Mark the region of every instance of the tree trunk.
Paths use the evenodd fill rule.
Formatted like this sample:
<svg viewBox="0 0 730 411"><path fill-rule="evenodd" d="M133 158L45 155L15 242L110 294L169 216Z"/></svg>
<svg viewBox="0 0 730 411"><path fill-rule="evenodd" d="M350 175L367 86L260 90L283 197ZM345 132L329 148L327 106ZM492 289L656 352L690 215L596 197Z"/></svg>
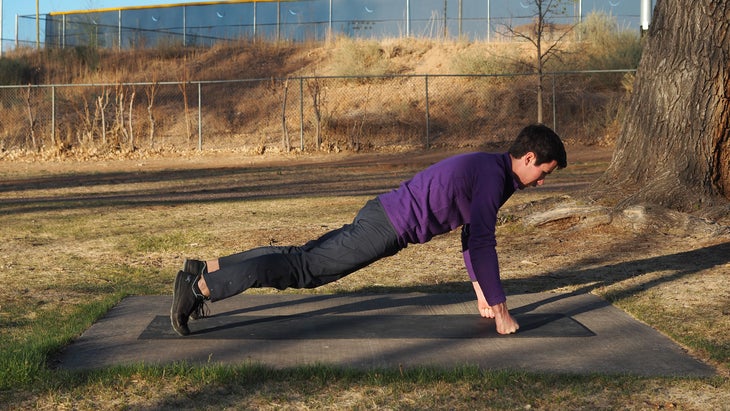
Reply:
<svg viewBox="0 0 730 411"><path fill-rule="evenodd" d="M623 122L612 161L606 172L593 187L599 195L617 202L620 207L641 203L651 203L686 212L704 211L706 216L718 216L718 212L727 212L727 201L730 197L730 0L659 0L656 5L652 24L646 36L644 51L636 76L628 109Z"/></svg>

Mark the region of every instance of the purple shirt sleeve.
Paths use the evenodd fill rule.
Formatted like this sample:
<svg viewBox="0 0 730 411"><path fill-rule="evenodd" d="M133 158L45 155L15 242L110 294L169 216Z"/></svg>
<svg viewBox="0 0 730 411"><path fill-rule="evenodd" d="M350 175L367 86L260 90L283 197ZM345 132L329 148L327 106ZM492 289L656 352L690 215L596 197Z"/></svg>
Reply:
<svg viewBox="0 0 730 411"><path fill-rule="evenodd" d="M470 224L470 234L464 260L471 277L478 281L490 305L496 305L506 300L501 284L496 249L495 233L498 210L516 189L517 185L511 170L511 162L508 154L469 153L451 157L433 165L402 184L397 190L378 196L398 235L402 246L412 243L425 243L434 236L448 232L464 224Z"/></svg>

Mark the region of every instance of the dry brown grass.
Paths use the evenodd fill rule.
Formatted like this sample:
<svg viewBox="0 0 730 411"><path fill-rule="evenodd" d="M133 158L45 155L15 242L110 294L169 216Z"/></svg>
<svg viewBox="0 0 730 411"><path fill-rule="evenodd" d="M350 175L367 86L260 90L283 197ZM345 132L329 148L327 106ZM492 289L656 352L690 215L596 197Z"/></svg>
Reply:
<svg viewBox="0 0 730 411"><path fill-rule="evenodd" d="M40 84L93 84L106 86L59 88L56 92L56 131L53 140L50 131L49 89L37 89L29 102L21 91L18 96L4 95L5 115L9 120L0 125L0 158L15 157L25 148L24 156L84 158L155 155L160 151L197 148L197 86L157 85L134 86L121 84L256 79L265 81L204 86L203 128L206 149L242 149L252 153L283 150L283 95L288 94L287 129L297 140L302 126L307 150L342 151L368 151L385 147L420 147L424 145L426 103L423 77L388 79L389 75L427 75L530 73L533 50L527 44L447 42L408 38L373 41L340 38L326 43L291 44L287 43L241 42L199 49L172 47L144 50L113 51L79 48L31 53L23 57L29 66L37 69ZM479 79L432 78L429 88L430 144L443 148L477 147L480 143L509 138L509 126L534 121L535 77ZM591 145L603 141L610 133L623 93L619 75L603 75L592 78L560 76L556 114L560 131L564 138ZM316 126L310 80L304 88L304 125L299 124L299 81L288 83L285 79L314 76L387 76L374 79L320 79L319 106L324 143L318 147L314 142ZM554 71L594 68L587 60L596 53L587 51L585 43L565 43L566 52L561 64L549 69ZM102 112L99 96L109 96ZM37 135L35 145L29 141L30 129ZM100 126L103 111L106 129ZM123 113L121 123L114 113ZM600 56L608 62L612 56Z"/></svg>

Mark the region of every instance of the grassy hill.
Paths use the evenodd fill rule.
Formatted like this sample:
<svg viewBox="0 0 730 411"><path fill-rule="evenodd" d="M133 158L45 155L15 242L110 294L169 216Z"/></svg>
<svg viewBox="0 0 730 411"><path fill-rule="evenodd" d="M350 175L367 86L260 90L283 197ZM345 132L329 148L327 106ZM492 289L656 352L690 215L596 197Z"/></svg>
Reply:
<svg viewBox="0 0 730 411"><path fill-rule="evenodd" d="M0 125L0 148L4 151L46 152L56 156L85 153L196 149L197 122L204 125L207 148L245 150L250 152L305 150L373 150L382 148L436 146L448 147L479 146L512 137L514 130L536 119L535 47L528 42L484 43L406 38L371 40L336 39L322 43L277 43L242 41L205 48L192 48L172 45L149 49L116 51L82 47L36 51L21 50L0 61L1 84L78 85L54 92L55 110L44 105L51 99L47 88L2 90L16 93L9 104L1 94L7 121ZM557 125L565 140L589 144L610 142L621 106L632 81L632 74L620 73L552 75L546 79L544 123ZM606 17L596 16L575 30L580 32L555 48L560 51L547 61L547 72L569 72L581 70L630 69L636 67L642 50L638 34L619 31L606 23ZM201 102L203 114L198 118L196 82L238 81L206 87ZM424 98L424 75L433 76L428 99ZM54 117L55 131L40 121ZM481 80L463 76L496 75Z"/></svg>

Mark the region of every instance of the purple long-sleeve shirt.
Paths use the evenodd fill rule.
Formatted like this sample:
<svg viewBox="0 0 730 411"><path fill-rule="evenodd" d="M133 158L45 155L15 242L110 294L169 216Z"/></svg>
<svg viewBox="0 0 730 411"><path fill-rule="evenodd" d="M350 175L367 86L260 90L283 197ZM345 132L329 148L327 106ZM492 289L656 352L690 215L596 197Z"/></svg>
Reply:
<svg viewBox="0 0 730 411"><path fill-rule="evenodd" d="M508 153L496 154L478 152L457 155L441 161L418 173L411 179L402 183L399 188L378 197L395 229L402 246L412 243L425 243L435 236L449 232L463 224L470 224L470 233L465 258L466 265L471 277L477 280L488 302L492 306L506 301L499 274L495 233L498 210L519 186L511 170L511 159Z"/></svg>

